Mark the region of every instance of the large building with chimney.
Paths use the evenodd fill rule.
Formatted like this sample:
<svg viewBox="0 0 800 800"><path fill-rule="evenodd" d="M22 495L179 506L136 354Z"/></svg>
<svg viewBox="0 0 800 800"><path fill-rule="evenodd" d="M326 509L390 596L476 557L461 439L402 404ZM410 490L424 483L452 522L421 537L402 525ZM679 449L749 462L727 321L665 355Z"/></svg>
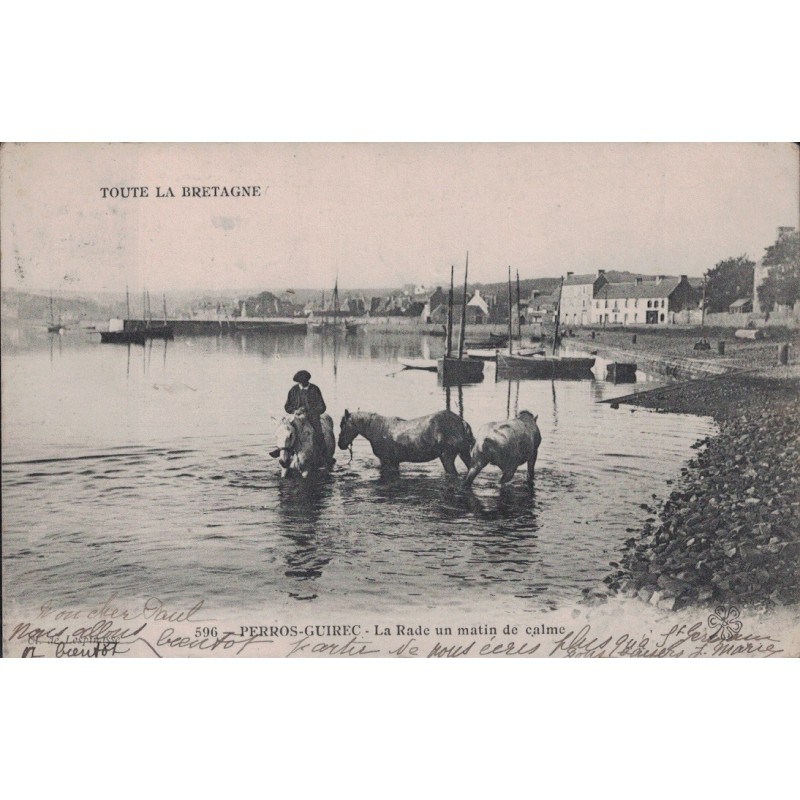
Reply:
<svg viewBox="0 0 800 800"><path fill-rule="evenodd" d="M587 274L577 275L572 272L567 273L562 285L559 312L560 325L578 326L591 324L592 306L593 301L598 292L608 283L604 270L599 270L594 274Z"/></svg>
<svg viewBox="0 0 800 800"><path fill-rule="evenodd" d="M605 283L593 299L591 309L591 324L638 325L665 325L690 321L687 313L698 307L698 290L691 286L686 275L678 277L660 276L651 280L644 280L638 277L634 282L618 283ZM687 315L685 320L682 314Z"/></svg>

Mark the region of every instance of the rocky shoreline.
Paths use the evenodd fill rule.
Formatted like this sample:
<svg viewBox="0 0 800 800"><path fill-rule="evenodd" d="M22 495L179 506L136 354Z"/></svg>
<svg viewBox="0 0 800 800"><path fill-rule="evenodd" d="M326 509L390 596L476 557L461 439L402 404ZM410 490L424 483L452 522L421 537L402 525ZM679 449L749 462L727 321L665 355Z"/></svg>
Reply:
<svg viewBox="0 0 800 800"><path fill-rule="evenodd" d="M688 606L726 603L761 609L800 603L800 379L733 374L710 381L691 382L669 392L641 394L635 404L668 412L698 414L713 417L719 426L719 434L694 444L698 453L683 470L667 500L654 507L642 505L652 516L638 536L629 539L619 561L610 563L614 570L601 585L585 592L587 600L597 602L615 594L636 598L666 611Z"/></svg>

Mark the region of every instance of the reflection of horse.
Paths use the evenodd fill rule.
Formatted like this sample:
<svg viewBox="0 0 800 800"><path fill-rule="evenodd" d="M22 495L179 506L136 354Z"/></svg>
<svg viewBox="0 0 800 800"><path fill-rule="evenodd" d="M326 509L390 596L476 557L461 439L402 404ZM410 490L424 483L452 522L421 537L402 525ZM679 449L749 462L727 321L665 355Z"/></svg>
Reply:
<svg viewBox="0 0 800 800"><path fill-rule="evenodd" d="M481 427L471 453L473 462L465 480L465 485L469 486L481 470L489 463L501 468L502 472L501 483L506 483L512 479L517 468L522 464L527 462L527 479L529 484L533 484L535 463L542 438L536 422L537 417L526 411L521 411L517 417L508 421L489 423Z"/></svg>
<svg viewBox="0 0 800 800"><path fill-rule="evenodd" d="M335 440L332 418L326 414L320 415L320 425L325 443L325 452L319 453L315 447L314 427L302 410L298 410L293 416L283 417L276 430L276 448L270 452L271 457L279 458L282 477L287 477L291 471L300 473L303 478L307 478L311 470L328 468L333 460L335 449Z"/></svg>
<svg viewBox="0 0 800 800"><path fill-rule="evenodd" d="M362 435L370 442L374 454L381 462L382 467L397 468L401 462L427 462L439 457L447 474L457 474L454 461L457 454L469 468L470 464L470 448L474 441L470 425L450 411L442 411L407 421L397 417L384 417L375 413L361 412L350 413L346 409L341 422L338 444L341 449L349 447L358 435Z"/></svg>

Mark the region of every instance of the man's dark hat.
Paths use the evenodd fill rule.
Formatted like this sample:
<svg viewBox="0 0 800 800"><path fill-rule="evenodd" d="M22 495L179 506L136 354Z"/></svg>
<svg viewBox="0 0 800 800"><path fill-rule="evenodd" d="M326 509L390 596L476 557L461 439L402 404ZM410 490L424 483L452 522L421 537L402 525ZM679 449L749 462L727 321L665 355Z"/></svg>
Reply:
<svg viewBox="0 0 800 800"><path fill-rule="evenodd" d="M302 383L310 381L311 377L310 373L305 370L301 370L294 375L293 380L298 383Z"/></svg>

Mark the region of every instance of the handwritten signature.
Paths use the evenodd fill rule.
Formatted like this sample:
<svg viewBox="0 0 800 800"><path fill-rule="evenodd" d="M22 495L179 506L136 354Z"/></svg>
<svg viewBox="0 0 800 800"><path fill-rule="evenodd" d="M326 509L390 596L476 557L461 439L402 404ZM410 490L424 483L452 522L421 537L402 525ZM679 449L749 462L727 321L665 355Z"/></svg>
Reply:
<svg viewBox="0 0 800 800"><path fill-rule="evenodd" d="M654 658L752 655L768 658L784 651L777 647L778 641L772 637L753 634L741 635L737 633L724 640L715 633L708 633L701 622L690 625L673 625L668 632L651 637L646 636L636 637L629 634L605 637L594 635L589 624L576 631L571 631L556 641L549 655L565 654L569 657L637 657Z"/></svg>

